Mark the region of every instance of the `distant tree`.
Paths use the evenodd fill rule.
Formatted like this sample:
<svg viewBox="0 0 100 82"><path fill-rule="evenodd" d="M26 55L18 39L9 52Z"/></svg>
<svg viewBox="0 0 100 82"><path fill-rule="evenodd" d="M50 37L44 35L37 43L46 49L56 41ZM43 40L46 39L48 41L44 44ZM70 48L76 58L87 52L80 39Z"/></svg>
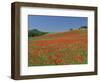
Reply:
<svg viewBox="0 0 100 82"><path fill-rule="evenodd" d="M74 29L71 28L68 30L72 31Z"/></svg>
<svg viewBox="0 0 100 82"><path fill-rule="evenodd" d="M78 29L87 29L89 27L85 26L82 26Z"/></svg>
<svg viewBox="0 0 100 82"><path fill-rule="evenodd" d="M87 29L87 26L83 26L79 27L82 28Z"/></svg>

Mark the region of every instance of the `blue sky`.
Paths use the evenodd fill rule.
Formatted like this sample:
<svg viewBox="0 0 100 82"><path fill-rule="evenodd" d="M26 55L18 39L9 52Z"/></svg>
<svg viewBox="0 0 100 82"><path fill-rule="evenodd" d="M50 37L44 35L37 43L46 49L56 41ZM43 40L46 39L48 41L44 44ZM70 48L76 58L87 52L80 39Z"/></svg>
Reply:
<svg viewBox="0 0 100 82"><path fill-rule="evenodd" d="M88 24L88 18L86 17L71 17L67 16L69 17L65 16L50 16L36 15L29 15L28 18L28 29L37 29L41 31L48 32L62 32L68 30L72 28L78 28L82 26L87 26Z"/></svg>

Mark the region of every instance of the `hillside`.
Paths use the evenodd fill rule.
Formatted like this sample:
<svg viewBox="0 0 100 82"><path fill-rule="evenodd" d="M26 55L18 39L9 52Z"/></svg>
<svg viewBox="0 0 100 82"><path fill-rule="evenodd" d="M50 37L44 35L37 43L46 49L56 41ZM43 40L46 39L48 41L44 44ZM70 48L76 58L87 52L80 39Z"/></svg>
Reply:
<svg viewBox="0 0 100 82"><path fill-rule="evenodd" d="M49 33L47 32L43 32L36 29L31 29L33 30L29 30L28 33L28 37L31 37L43 35Z"/></svg>
<svg viewBox="0 0 100 82"><path fill-rule="evenodd" d="M29 49L28 54L29 52L29 58L28 65L31 66L35 66L39 65L37 66L44 65L59 65L76 64L87 64L87 41L88 43L87 38L87 30L71 30L73 31L69 31L52 34L48 34L41 36L31 37L28 42L29 42L29 46L28 44Z"/></svg>

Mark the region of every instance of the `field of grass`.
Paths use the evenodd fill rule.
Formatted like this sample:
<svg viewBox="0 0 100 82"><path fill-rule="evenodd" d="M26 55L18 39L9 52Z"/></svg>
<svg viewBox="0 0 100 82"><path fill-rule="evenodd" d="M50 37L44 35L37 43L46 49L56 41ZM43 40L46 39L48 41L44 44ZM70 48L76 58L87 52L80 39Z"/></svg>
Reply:
<svg viewBox="0 0 100 82"><path fill-rule="evenodd" d="M62 32L58 33L54 33L46 34L41 36L29 37L28 42L28 66L38 66L55 65L63 65L80 64L85 64L89 63L87 61L87 54L88 56L87 51L87 30L74 30L70 31Z"/></svg>

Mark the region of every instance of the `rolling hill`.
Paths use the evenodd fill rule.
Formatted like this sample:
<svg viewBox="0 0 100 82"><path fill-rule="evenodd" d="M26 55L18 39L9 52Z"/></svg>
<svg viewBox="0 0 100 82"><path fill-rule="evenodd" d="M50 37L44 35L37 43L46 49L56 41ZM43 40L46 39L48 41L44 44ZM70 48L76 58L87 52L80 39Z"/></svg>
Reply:
<svg viewBox="0 0 100 82"><path fill-rule="evenodd" d="M87 41L88 43L87 38L87 29L83 30L75 30L63 32L52 34L48 34L41 36L31 37L28 41L28 59L29 57L28 61L28 65L31 66L36 66L53 65L61 65L78 64L85 64L89 63L87 61ZM36 33L36 30L35 31Z"/></svg>

